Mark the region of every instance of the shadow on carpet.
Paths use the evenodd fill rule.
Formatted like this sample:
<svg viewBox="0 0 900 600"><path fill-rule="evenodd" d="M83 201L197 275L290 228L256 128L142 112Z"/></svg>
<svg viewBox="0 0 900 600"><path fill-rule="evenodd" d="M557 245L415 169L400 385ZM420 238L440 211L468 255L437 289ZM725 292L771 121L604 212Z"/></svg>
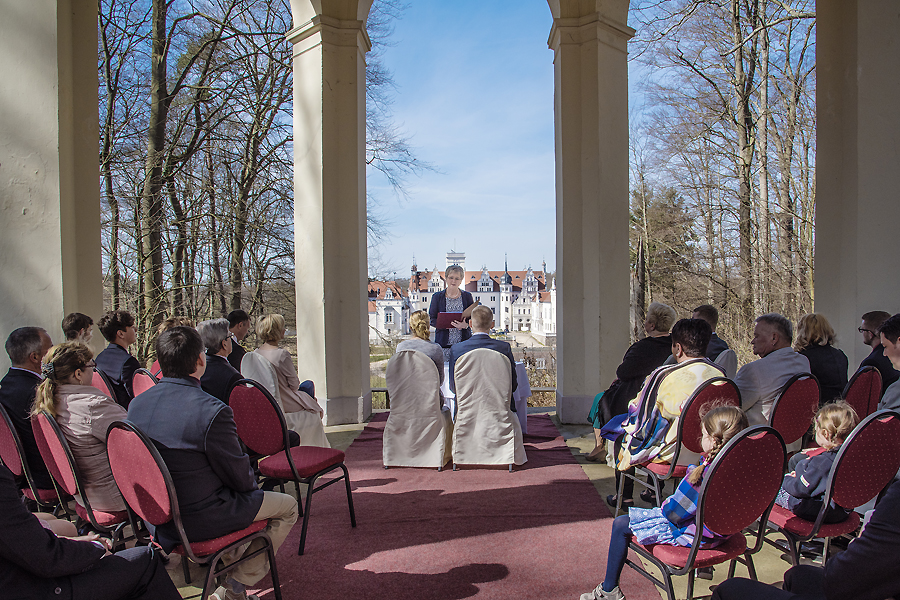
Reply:
<svg viewBox="0 0 900 600"><path fill-rule="evenodd" d="M278 568L284 600L469 598L571 600L594 587L602 578L612 519L602 501L547 414L529 416L525 443L528 462L509 474L505 467L446 469L382 468L382 437L386 415L377 415L346 451L359 527L351 529L343 485L332 486L314 495L305 555L297 556L301 524L296 525L278 553ZM623 574L622 586L631 600L660 598L652 585L628 568ZM261 583L260 597L274 598L268 578Z"/></svg>

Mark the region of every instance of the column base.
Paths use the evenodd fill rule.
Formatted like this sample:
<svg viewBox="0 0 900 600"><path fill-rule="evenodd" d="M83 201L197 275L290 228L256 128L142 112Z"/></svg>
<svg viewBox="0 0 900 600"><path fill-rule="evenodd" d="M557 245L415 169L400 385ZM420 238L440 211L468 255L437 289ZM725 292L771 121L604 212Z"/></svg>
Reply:
<svg viewBox="0 0 900 600"><path fill-rule="evenodd" d="M562 424L586 424L588 416L594 400L594 396L579 395L564 395L557 390L556 397L556 404L557 414Z"/></svg>
<svg viewBox="0 0 900 600"><path fill-rule="evenodd" d="M356 397L345 397L327 398L325 401L325 426L361 423L365 422L372 414L372 394L369 390L364 396Z"/></svg>

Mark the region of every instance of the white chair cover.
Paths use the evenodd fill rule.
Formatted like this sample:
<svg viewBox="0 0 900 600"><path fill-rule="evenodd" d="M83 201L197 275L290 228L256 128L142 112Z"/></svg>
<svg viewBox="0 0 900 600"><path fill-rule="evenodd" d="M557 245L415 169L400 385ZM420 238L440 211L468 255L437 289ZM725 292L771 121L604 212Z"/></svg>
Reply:
<svg viewBox="0 0 900 600"><path fill-rule="evenodd" d="M452 455L454 464L476 464L480 465L507 464L521 465L527 461L520 422L510 408L511 392L511 366L507 357L497 351L486 348L479 348L463 354L455 363L455 379L457 412L453 435Z"/></svg>
<svg viewBox="0 0 900 600"><path fill-rule="evenodd" d="M323 423L318 414L306 411L285 412L280 396L278 381L274 366L264 357L254 352L247 352L241 362L241 373L244 378L251 379L259 383L273 396L283 413L288 428L299 434L301 446L313 446L331 448L325 434Z"/></svg>
<svg viewBox="0 0 900 600"><path fill-rule="evenodd" d="M726 349L717 356L714 362L725 370L725 376L731 380L735 377L737 370L737 357L735 352L731 349Z"/></svg>
<svg viewBox="0 0 900 600"><path fill-rule="evenodd" d="M404 350L395 354L389 361L386 372L386 379L391 407L383 438L383 466L442 468L449 461L453 427L449 411L441 411L440 379L435 364L426 354L414 350Z"/></svg>

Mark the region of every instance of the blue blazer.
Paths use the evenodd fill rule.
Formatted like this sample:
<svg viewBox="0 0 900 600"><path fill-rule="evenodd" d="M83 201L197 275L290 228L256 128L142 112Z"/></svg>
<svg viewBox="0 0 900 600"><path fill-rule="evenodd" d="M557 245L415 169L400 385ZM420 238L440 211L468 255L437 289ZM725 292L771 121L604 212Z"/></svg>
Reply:
<svg viewBox="0 0 900 600"><path fill-rule="evenodd" d="M11 368L0 382L0 402L6 410L17 432L23 447L23 451L35 484L40 489L54 490L51 477L38 448L31 425L30 416L31 408L35 399L37 387L42 381L40 376L30 371L15 368ZM26 487L24 475L19 487Z"/></svg>
<svg viewBox="0 0 900 600"><path fill-rule="evenodd" d="M228 405L228 393L234 383L242 378L241 374L234 368L227 358L217 355L207 355L207 365L204 373L200 380L202 389L209 394Z"/></svg>
<svg viewBox="0 0 900 600"><path fill-rule="evenodd" d="M446 291L444 290L433 295L430 303L429 312L431 326L436 327L439 312L446 312ZM449 329L436 329L434 342L445 348L449 348ZM474 300L472 294L464 290L461 290L464 310L473 304ZM471 336L471 329L466 329L461 331L462 335L462 341L468 340Z"/></svg>
<svg viewBox="0 0 900 600"><path fill-rule="evenodd" d="M450 355L449 371L450 377L450 388L455 394L455 384L454 373L455 363L458 358L469 351L480 348L487 348L499 352L507 357L510 362L511 372L511 392L517 390L517 380L515 360L512 354L510 344L501 340L496 340L485 334L476 334L469 339L456 344L452 347ZM511 401L511 410L516 411L515 407L515 403Z"/></svg>
<svg viewBox="0 0 900 600"><path fill-rule="evenodd" d="M133 377L136 370L140 367L140 362L124 348L114 343L110 343L107 348L102 351L96 356L95 361L98 369L104 373L110 380L112 387L111 391L117 403L127 409L131 400L134 396L133 387Z"/></svg>

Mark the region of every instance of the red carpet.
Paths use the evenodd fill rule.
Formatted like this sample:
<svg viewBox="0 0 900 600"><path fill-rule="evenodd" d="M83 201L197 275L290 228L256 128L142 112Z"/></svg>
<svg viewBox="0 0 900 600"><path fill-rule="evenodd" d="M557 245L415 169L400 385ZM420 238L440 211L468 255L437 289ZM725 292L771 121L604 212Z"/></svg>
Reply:
<svg viewBox="0 0 900 600"><path fill-rule="evenodd" d="M574 600L602 580L611 521L609 512L547 415L530 415L525 440L528 462L510 474L504 469L467 467L458 471L402 468L382 469L382 434L387 414L377 415L347 450L347 463L353 484L358 528L350 527L343 485L334 485L314 496L305 556L296 556L301 526L299 522L277 555L284 600L312 599L331 600L460 598ZM647 581L626 567L621 586L631 600L658 599L659 595ZM258 594L268 600L274 597L267 578Z"/></svg>

